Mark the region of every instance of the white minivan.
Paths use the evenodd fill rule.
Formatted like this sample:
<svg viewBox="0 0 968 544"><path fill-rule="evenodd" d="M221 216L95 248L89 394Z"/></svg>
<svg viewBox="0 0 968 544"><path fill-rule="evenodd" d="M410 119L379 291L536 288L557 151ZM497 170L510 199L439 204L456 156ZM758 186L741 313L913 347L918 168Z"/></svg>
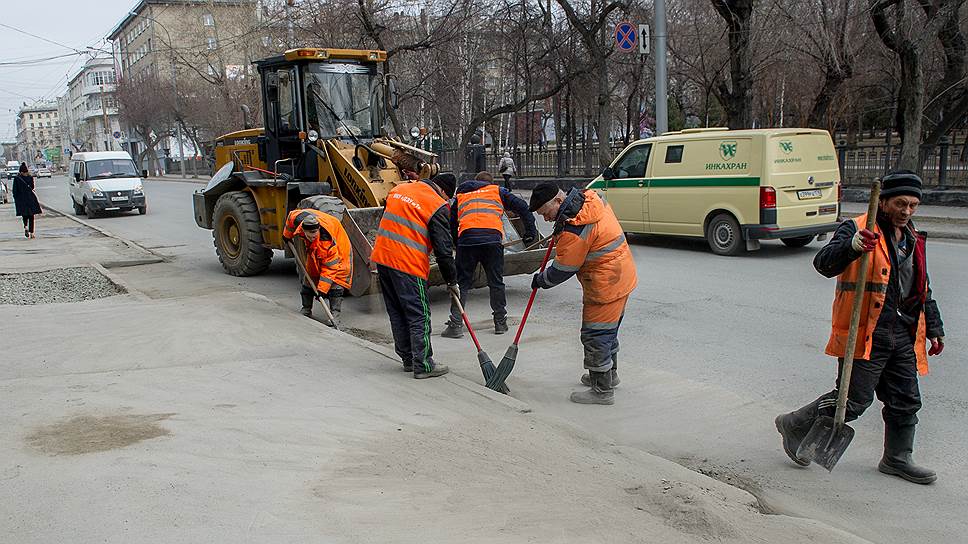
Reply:
<svg viewBox="0 0 968 544"><path fill-rule="evenodd" d="M135 164L127 152L79 152L72 155L69 173L69 188L75 214L86 214L89 218L108 211L130 211L137 209L141 215L146 214L147 209L142 180L147 177L147 171L137 172Z"/></svg>

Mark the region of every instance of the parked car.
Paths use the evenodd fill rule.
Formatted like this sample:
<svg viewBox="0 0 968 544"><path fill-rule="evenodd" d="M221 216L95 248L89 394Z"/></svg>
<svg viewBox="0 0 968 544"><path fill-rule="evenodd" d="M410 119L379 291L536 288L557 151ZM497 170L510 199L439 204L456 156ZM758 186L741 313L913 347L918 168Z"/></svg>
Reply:
<svg viewBox="0 0 968 544"><path fill-rule="evenodd" d="M37 169L35 175L35 177L48 177L48 178L52 177L52 173L50 169L51 168L44 167L40 167L42 168Z"/></svg>
<svg viewBox="0 0 968 544"><path fill-rule="evenodd" d="M143 178L147 177L145 170L139 174L129 154L125 152L79 152L72 155L69 173L69 189L75 215L85 214L92 219L100 213L108 211L130 211L136 208L143 216L147 211L146 201L143 189Z"/></svg>
<svg viewBox="0 0 968 544"><path fill-rule="evenodd" d="M759 248L760 239L779 239L789 247L802 247L817 238L821 239L838 227L840 177L836 154L829 133L822 130L799 128L731 131L723 128L681 130L631 143L590 186L608 201L626 232L683 236L704 237L715 254L732 255Z"/></svg>
<svg viewBox="0 0 968 544"><path fill-rule="evenodd" d="M9 200L8 188L5 182L0 181L0 203L7 204Z"/></svg>
<svg viewBox="0 0 968 544"><path fill-rule="evenodd" d="M5 169L5 175L6 179L13 179L18 175L19 171L19 162L15 161L7 161Z"/></svg>

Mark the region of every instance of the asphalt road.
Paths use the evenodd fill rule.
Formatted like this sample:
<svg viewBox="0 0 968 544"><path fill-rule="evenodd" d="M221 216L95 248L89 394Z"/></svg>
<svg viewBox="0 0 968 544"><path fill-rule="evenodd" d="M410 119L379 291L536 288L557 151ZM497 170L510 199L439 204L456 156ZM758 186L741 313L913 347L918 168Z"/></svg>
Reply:
<svg viewBox="0 0 968 544"><path fill-rule="evenodd" d="M962 543L968 528L963 506L968 503L965 418L968 413L968 361L959 339L968 318L968 295L958 278L968 266L968 247L962 242L930 241L928 251L933 291L942 309L948 336L946 353L932 360L932 373L921 380L924 401L914 458L939 471L939 482L932 486L917 486L875 471L881 451L882 427L877 403L853 426L858 432L850 449L831 475L819 467L797 468L784 457L773 424L775 414L796 408L832 387L837 367L821 352L827 339L834 282L815 273L810 262L820 242L798 250L767 242L761 251L739 258L713 256L702 241L636 237L630 239L638 268L639 286L631 297L621 335L621 380L614 407L578 406L566 400L570 391L579 389L581 350L577 335L580 322L580 289L574 281L539 294L509 383L513 394L544 413L553 414L591 430L616 444L636 446L754 492L765 510L815 517L876 542ZM92 223L171 257L171 263L117 270L126 279L153 297L175 297L222 290L253 291L299 307L293 263L277 257L267 274L251 279L223 275L212 246L211 232L199 229L193 221L190 195L200 184L151 181L146 184L149 212L97 218ZM343 328L377 342L388 342L389 330L378 296L346 301L343 314ZM481 380L469 339L453 340L433 337L436 358L467 378ZM512 338L490 334L486 292L476 290L467 306L487 351L497 363ZM529 277L507 278L510 321L515 326L528 296ZM37 180L41 201L69 211L65 179ZM434 328L441 330L447 305L443 291L433 293Z"/></svg>

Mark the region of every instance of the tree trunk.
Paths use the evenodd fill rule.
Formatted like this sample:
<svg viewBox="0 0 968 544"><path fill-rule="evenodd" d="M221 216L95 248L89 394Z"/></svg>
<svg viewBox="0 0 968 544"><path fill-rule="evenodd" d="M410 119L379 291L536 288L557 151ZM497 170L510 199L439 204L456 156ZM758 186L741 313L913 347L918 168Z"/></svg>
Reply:
<svg viewBox="0 0 968 544"><path fill-rule="evenodd" d="M752 56L750 34L753 9L753 0L712 0L712 4L723 19L727 22L730 59L730 80L729 85L718 75L719 81L715 89L717 97L726 111L729 129L746 129L752 127Z"/></svg>

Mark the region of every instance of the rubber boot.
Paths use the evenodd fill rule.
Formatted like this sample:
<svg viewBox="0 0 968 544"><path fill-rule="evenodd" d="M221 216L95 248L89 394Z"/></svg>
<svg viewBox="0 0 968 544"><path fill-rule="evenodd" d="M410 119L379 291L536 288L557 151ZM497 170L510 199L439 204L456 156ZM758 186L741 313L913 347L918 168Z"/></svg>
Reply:
<svg viewBox="0 0 968 544"><path fill-rule="evenodd" d="M314 298L312 294L307 294L303 292L300 293L302 305L301 310L301 314L308 317L312 317L312 309Z"/></svg>
<svg viewBox="0 0 968 544"><path fill-rule="evenodd" d="M912 456L916 424L900 425L893 423L885 423L884 454L878 466L878 470L883 473L898 476L913 483L924 484L930 484L937 480L936 471L916 465L913 461Z"/></svg>
<svg viewBox="0 0 968 544"><path fill-rule="evenodd" d="M592 384L588 390L579 392L573 392L570 397L570 401L581 404L593 404L610 405L614 404L614 393L611 381L611 371L605 372L590 372L591 380Z"/></svg>
<svg viewBox="0 0 968 544"><path fill-rule="evenodd" d="M500 318L496 317L494 319L495 335L501 335L508 332L507 318L505 316Z"/></svg>
<svg viewBox="0 0 968 544"><path fill-rule="evenodd" d="M444 330L441 334L442 337L449 338L462 338L464 334L462 325L458 323L456 324L451 321L448 321Z"/></svg>
<svg viewBox="0 0 968 544"><path fill-rule="evenodd" d="M612 355L612 361L613 365L610 371L611 375L611 384L613 388L620 384L620 380L617 374L617 355ZM592 383L591 382L590 375L586 374L581 376L580 380L581 384L587 386L591 387Z"/></svg>
<svg viewBox="0 0 968 544"><path fill-rule="evenodd" d="M798 458L796 454L801 442L805 438L813 424L819 415L818 407L823 397L821 397L811 403L792 412L775 417L775 425L782 438L782 444L784 451L792 461L801 466L808 466L810 462Z"/></svg>
<svg viewBox="0 0 968 544"><path fill-rule="evenodd" d="M302 307L300 311L302 315L309 317L313 316L312 315L312 311L311 307Z"/></svg>

